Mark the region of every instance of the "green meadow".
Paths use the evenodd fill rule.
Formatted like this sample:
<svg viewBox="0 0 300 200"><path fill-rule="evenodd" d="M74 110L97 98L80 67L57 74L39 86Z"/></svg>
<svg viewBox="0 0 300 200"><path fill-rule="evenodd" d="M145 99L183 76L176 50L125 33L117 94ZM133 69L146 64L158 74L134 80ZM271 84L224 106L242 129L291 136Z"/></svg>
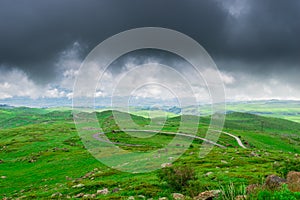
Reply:
<svg viewBox="0 0 300 200"><path fill-rule="evenodd" d="M89 153L78 134L71 111L66 109L56 110L29 108L0 108L0 198L20 199L74 199L78 198L95 199L126 199L131 198L140 199L149 198L158 199L164 197L172 199L172 193L181 193L191 199L206 190L220 190L232 185L236 188L245 187L250 184L263 183L267 175L275 174L283 177L286 161L292 160L296 162L300 161L297 156L300 152L300 124L289 120L266 116L237 112L227 113L223 131L228 132L238 137L247 148L241 148L235 138L222 133L217 143L226 148L221 148L216 146L203 158L198 157L203 141L195 138L181 157L173 162L173 167L187 166L193 169L196 178L190 181L188 186L178 189L171 187L167 182L160 178L161 169L145 173L131 173L119 171L103 164ZM120 148L134 152L150 152L165 148L174 139L175 135L171 134L179 129L181 116L169 115L159 132L147 137L140 137L151 133L140 131L128 134L121 130L111 110L96 113L98 122L108 139ZM199 122L191 116L187 126L197 127L196 137L205 137L210 121L210 116L201 117ZM147 130L151 120L146 117L146 113L137 113L137 115L129 114L130 118L143 129ZM109 190L108 194L91 195L105 188ZM155 113L157 118L161 117L161 113ZM236 193L245 194L244 189ZM186 136L182 137L182 141L187 140ZM187 128L185 134L191 134ZM127 119L121 123L128 124ZM157 128L162 124L157 123ZM137 160L136 165L140 165Z"/></svg>

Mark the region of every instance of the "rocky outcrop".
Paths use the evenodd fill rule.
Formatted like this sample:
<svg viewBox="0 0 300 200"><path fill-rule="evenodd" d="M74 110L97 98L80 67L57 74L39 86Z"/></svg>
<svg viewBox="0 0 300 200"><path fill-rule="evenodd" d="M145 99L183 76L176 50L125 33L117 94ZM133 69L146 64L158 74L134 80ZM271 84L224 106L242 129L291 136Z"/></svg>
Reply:
<svg viewBox="0 0 300 200"><path fill-rule="evenodd" d="M292 171L288 173L287 178L287 182L289 190L291 190L293 192L300 192L300 172L299 172Z"/></svg>
<svg viewBox="0 0 300 200"><path fill-rule="evenodd" d="M106 188L105 188L101 190L97 190L97 194L105 195L109 193L109 190Z"/></svg>
<svg viewBox="0 0 300 200"><path fill-rule="evenodd" d="M217 197L218 197L218 195L223 191L219 190L209 190L211 191L206 191L199 194L198 196L194 197L194 200L212 200Z"/></svg>
<svg viewBox="0 0 300 200"><path fill-rule="evenodd" d="M248 185L246 188L246 192L247 194L251 194L256 193L262 188L261 185L257 184L250 184L252 185Z"/></svg>
<svg viewBox="0 0 300 200"><path fill-rule="evenodd" d="M168 167L172 167L172 163L164 163L160 165L162 166L160 167L164 168Z"/></svg>
<svg viewBox="0 0 300 200"><path fill-rule="evenodd" d="M186 197L182 194L178 193L173 193L172 195L173 199L178 200L184 200L185 198Z"/></svg>
<svg viewBox="0 0 300 200"><path fill-rule="evenodd" d="M264 186L264 188L272 190L277 190L281 188L282 184L287 183L287 180L282 178L275 175L269 175L266 179Z"/></svg>

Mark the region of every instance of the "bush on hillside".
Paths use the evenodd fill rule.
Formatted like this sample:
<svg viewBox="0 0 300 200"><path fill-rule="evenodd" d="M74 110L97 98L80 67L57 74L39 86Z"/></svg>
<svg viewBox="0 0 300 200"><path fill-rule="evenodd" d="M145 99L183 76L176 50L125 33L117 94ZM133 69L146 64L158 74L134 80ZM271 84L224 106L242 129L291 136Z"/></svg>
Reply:
<svg viewBox="0 0 300 200"><path fill-rule="evenodd" d="M285 176L291 171L300 171L300 160L299 158L297 159L290 159L280 163L276 164L273 165L273 166L277 173L281 174L283 177L287 177Z"/></svg>
<svg viewBox="0 0 300 200"><path fill-rule="evenodd" d="M181 192L185 190L185 188L189 186L189 182L191 181L195 181L197 179L195 173L195 172L191 167L185 166L179 166L177 167L168 167L164 168L159 171L158 176L161 181L165 181L168 185L173 191Z"/></svg>

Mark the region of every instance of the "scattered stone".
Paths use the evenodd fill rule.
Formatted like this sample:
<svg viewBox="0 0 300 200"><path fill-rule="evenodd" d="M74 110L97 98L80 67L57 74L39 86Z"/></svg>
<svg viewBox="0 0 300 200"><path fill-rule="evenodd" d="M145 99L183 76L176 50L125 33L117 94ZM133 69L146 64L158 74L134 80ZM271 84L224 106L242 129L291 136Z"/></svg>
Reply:
<svg viewBox="0 0 300 200"><path fill-rule="evenodd" d="M262 188L261 187L259 184L250 184L252 185L248 185L246 188L246 193L249 194L255 193Z"/></svg>
<svg viewBox="0 0 300 200"><path fill-rule="evenodd" d="M236 196L235 200L246 200L247 199L247 195L240 195Z"/></svg>
<svg viewBox="0 0 300 200"><path fill-rule="evenodd" d="M127 199L129 200L133 200L136 199L132 196L131 196Z"/></svg>
<svg viewBox="0 0 300 200"><path fill-rule="evenodd" d="M71 187L73 188L80 188L85 186L86 185L79 183L81 184L78 184Z"/></svg>
<svg viewBox="0 0 300 200"><path fill-rule="evenodd" d="M59 192L57 192L53 194L52 193L51 198L61 197L63 195Z"/></svg>
<svg viewBox="0 0 300 200"><path fill-rule="evenodd" d="M259 154L256 154L253 150L250 154L250 157L259 157Z"/></svg>
<svg viewBox="0 0 300 200"><path fill-rule="evenodd" d="M177 193L173 193L172 196L175 200L181 200L185 199L185 196L183 194Z"/></svg>
<svg viewBox="0 0 300 200"><path fill-rule="evenodd" d="M74 198L80 198L84 196L84 193L80 193L76 195L75 194Z"/></svg>
<svg viewBox="0 0 300 200"><path fill-rule="evenodd" d="M112 193L116 193L120 191L120 188L114 188L112 191Z"/></svg>
<svg viewBox="0 0 300 200"><path fill-rule="evenodd" d="M300 172L290 171L292 172L289 172L287 176L287 180L288 188L293 192L300 192Z"/></svg>
<svg viewBox="0 0 300 200"><path fill-rule="evenodd" d="M203 175L206 177L207 177L213 174L213 172L207 172L207 173Z"/></svg>
<svg viewBox="0 0 300 200"><path fill-rule="evenodd" d="M277 161L274 161L273 166L274 167L279 167L280 165L281 164Z"/></svg>
<svg viewBox="0 0 300 200"><path fill-rule="evenodd" d="M95 198L97 196L94 194L85 194L85 196L84 194L82 198L85 199Z"/></svg>
<svg viewBox="0 0 300 200"><path fill-rule="evenodd" d="M211 191L206 191L199 194L199 195L193 198L196 200L210 200L214 198L218 197L218 195L223 191L219 190L209 190Z"/></svg>
<svg viewBox="0 0 300 200"><path fill-rule="evenodd" d="M286 183L286 179L284 179L275 175L269 175L266 179L266 181L264 185L267 189L274 190L276 190L280 188L283 183Z"/></svg>
<svg viewBox="0 0 300 200"><path fill-rule="evenodd" d="M161 164L162 169L163 168L168 167L172 167L172 164L170 163L165 163Z"/></svg>
<svg viewBox="0 0 300 200"><path fill-rule="evenodd" d="M226 164L228 164L228 162L224 160L221 160L221 163Z"/></svg>
<svg viewBox="0 0 300 200"><path fill-rule="evenodd" d="M142 199L146 199L147 198L143 195L138 195L138 198Z"/></svg>
<svg viewBox="0 0 300 200"><path fill-rule="evenodd" d="M101 190L97 190L97 194L101 194L105 195L109 193L109 190L106 188L105 188Z"/></svg>
<svg viewBox="0 0 300 200"><path fill-rule="evenodd" d="M93 172L89 172L82 177L84 179L89 178L92 174L93 176Z"/></svg>
<svg viewBox="0 0 300 200"><path fill-rule="evenodd" d="M169 157L168 160L172 161L174 158L175 157Z"/></svg>
<svg viewBox="0 0 300 200"><path fill-rule="evenodd" d="M269 156L270 154L267 152L264 153L265 156Z"/></svg>
<svg viewBox="0 0 300 200"><path fill-rule="evenodd" d="M6 179L8 177L5 176L1 176L1 179Z"/></svg>
<svg viewBox="0 0 300 200"><path fill-rule="evenodd" d="M36 162L36 160L35 159L31 159L27 162L32 163Z"/></svg>

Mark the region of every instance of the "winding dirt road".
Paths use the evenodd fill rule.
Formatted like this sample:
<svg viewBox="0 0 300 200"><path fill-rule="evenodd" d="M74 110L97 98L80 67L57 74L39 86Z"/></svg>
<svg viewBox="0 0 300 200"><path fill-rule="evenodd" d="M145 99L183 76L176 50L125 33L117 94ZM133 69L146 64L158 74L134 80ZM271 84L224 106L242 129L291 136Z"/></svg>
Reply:
<svg viewBox="0 0 300 200"><path fill-rule="evenodd" d="M178 135L186 137L188 137L201 140L208 143L212 144L221 148L226 148L226 147L210 140L198 136L186 134L185 133L169 132L160 131L152 130L125 130L128 132L137 132L135 131L144 132L149 132L165 134L170 135ZM144 145L132 144L122 143L118 142L114 142L108 141L102 138L100 138L100 135L105 133L97 133L93 135L93 138L99 141L115 144L127 146L142 146ZM214 130L212 131L220 132L234 138L237 142L240 147L246 149L246 148L240 139L240 138L230 133L222 131Z"/></svg>
<svg viewBox="0 0 300 200"><path fill-rule="evenodd" d="M240 138L230 133L222 131L214 130L212 131L220 132L229 136L235 138L235 139L240 147L245 149L248 147L244 146L244 145L240 139Z"/></svg>

